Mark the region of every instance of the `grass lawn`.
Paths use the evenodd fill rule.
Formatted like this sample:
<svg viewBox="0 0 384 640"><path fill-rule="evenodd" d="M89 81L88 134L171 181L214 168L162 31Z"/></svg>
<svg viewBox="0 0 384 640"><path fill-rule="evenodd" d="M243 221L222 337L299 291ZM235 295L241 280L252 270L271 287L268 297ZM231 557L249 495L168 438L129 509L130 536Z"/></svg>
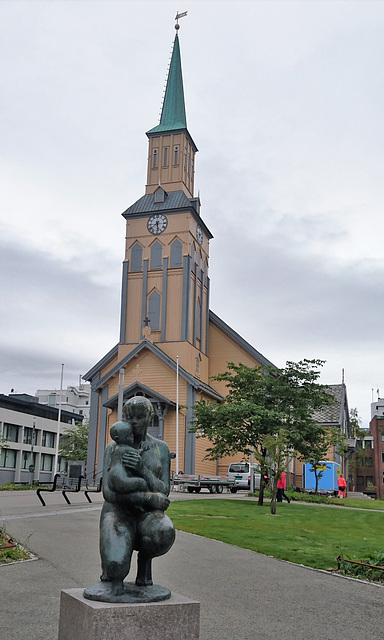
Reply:
<svg viewBox="0 0 384 640"><path fill-rule="evenodd" d="M211 538L278 558L309 566L328 570L337 567L336 559L339 554L359 559L368 552L377 552L384 548L383 530L384 524L384 514L368 510L360 511L341 508L332 508L310 505L281 503L277 505L277 514L272 517L268 503L263 507L258 507L256 502L237 500L200 500L193 500L172 502L167 512L172 519L177 529Z"/></svg>

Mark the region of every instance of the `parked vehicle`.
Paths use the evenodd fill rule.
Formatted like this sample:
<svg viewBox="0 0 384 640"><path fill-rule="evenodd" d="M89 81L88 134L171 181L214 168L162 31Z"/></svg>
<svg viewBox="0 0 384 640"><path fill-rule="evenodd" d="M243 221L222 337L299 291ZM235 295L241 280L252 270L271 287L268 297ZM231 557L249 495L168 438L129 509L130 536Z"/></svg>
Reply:
<svg viewBox="0 0 384 640"><path fill-rule="evenodd" d="M188 492L193 493L193 492L200 493L201 489L206 488L212 493L222 493L224 488L232 490L234 483L234 479L223 476L199 475L195 475L175 474L173 477L174 486L181 486L186 488Z"/></svg>
<svg viewBox="0 0 384 640"><path fill-rule="evenodd" d="M228 468L227 477L234 480L234 484L230 490L232 493L236 493L239 490L250 490L250 482L251 478L250 471L250 467L249 463L245 462L240 462L238 463L231 463ZM254 488L259 490L260 486L260 480L261 476L259 472L254 472Z"/></svg>
<svg viewBox="0 0 384 640"><path fill-rule="evenodd" d="M318 467L318 469L322 474L318 482L318 494L334 495L338 490L337 480L340 475L340 466L338 463L329 461L320 461ZM306 493L314 493L316 485L316 481L315 474L310 463L303 464L303 491Z"/></svg>

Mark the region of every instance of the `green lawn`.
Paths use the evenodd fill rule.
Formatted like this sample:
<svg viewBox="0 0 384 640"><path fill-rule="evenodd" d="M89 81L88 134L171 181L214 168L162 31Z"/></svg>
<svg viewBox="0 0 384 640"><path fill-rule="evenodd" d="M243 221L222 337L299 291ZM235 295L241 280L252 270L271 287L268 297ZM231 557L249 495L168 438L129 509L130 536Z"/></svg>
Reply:
<svg viewBox="0 0 384 640"><path fill-rule="evenodd" d="M177 529L211 538L278 558L316 568L327 569L337 568L336 558L339 554L359 559L368 552L377 552L384 548L383 530L384 526L384 514L368 510L362 511L322 506L284 503L277 505L277 514L272 517L268 504L259 508L256 502L237 500L199 500L173 502L167 510Z"/></svg>

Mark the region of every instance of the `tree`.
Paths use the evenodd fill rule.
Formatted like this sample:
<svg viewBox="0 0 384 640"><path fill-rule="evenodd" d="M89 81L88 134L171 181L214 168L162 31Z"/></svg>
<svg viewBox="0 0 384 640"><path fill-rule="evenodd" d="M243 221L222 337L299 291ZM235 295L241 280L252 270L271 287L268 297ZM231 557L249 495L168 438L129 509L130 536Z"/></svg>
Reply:
<svg viewBox="0 0 384 640"><path fill-rule="evenodd" d="M67 461L86 461L87 457L88 439L89 429L89 425L86 421L85 423L77 423L75 426L68 429L61 435L59 445L59 455Z"/></svg>
<svg viewBox="0 0 384 640"><path fill-rule="evenodd" d="M317 382L324 360L305 360L296 363L287 361L285 368L261 367L250 368L242 364L229 363L227 371L213 378L218 381L224 381L229 392L222 404L200 401L195 405L196 417L193 429L198 435L207 437L212 444L207 451L207 458L215 459L224 455L238 453L249 455L253 446L261 468L261 487L258 504L263 505L263 476L269 473L267 461L268 457L268 447L273 450L276 446L286 455L290 452L296 452L304 457L308 456L319 435L318 425L313 416L315 412L334 402L333 396L327 392L327 388ZM282 470L278 464L276 481ZM270 436L275 439L273 447ZM282 443L282 434L284 434L284 447Z"/></svg>
<svg viewBox="0 0 384 640"><path fill-rule="evenodd" d="M0 436L0 453L3 448L9 448L8 442L6 438L4 438L1 434Z"/></svg>

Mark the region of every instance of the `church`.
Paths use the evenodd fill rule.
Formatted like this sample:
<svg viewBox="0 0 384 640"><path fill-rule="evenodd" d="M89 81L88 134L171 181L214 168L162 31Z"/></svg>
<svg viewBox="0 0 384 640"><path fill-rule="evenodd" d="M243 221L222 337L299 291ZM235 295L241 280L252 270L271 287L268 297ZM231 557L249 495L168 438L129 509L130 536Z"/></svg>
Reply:
<svg viewBox="0 0 384 640"><path fill-rule="evenodd" d="M229 458L214 461L204 460L209 442L189 430L194 418L194 404L200 400L221 402L226 394L224 383L213 381L212 377L226 370L228 362L242 363L251 367L272 364L210 309L209 246L213 236L202 216L199 197L194 194L195 159L198 149L187 127L179 38L177 25L159 124L146 132L149 146L145 194L122 214L126 221L126 240L123 266L119 342L83 376L91 385L90 427L87 466L87 475L99 478L102 474L104 449L110 440L109 429L118 419L118 406L134 395L144 395L153 403L154 417L149 432L153 436L164 440L176 457L172 462L172 471L193 474L226 474Z"/></svg>

